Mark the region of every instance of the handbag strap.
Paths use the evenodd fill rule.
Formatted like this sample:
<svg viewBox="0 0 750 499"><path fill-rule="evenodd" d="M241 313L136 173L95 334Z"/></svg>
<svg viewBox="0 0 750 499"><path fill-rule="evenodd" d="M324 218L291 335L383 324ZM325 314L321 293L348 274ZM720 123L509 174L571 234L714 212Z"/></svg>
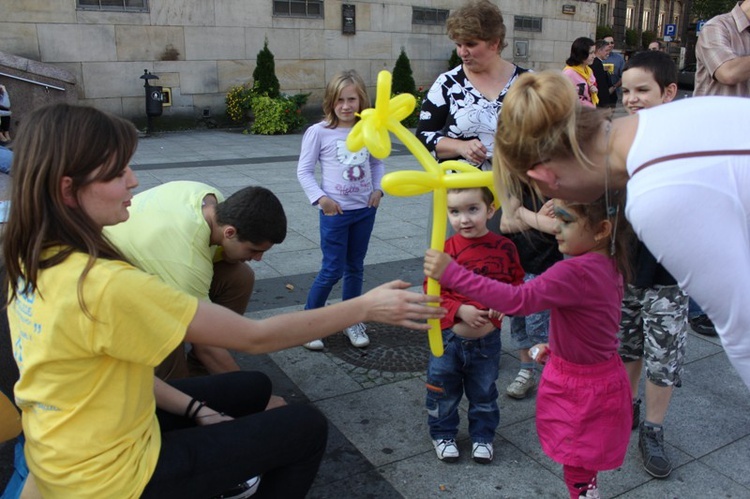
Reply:
<svg viewBox="0 0 750 499"><path fill-rule="evenodd" d="M644 169L658 163L681 159L698 157L721 156L744 155L750 155L750 150L719 150L705 151L682 153L664 156L650 160L635 169L631 176L631 178Z"/></svg>

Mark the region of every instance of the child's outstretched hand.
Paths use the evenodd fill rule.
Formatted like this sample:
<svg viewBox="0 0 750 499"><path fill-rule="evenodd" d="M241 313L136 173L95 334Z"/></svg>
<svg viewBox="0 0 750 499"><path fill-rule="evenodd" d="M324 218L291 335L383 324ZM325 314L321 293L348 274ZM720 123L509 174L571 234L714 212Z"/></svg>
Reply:
<svg viewBox="0 0 750 499"><path fill-rule="evenodd" d="M432 249L428 249L425 254L424 267L424 274L428 277L439 281L440 278L447 267L452 260L450 256L445 253Z"/></svg>
<svg viewBox="0 0 750 499"><path fill-rule="evenodd" d="M538 215L553 218L555 217L554 212L554 202L553 204L554 199L549 199L540 209L538 212Z"/></svg>
<svg viewBox="0 0 750 499"><path fill-rule="evenodd" d="M539 364L543 365L547 362L549 355L549 343L541 343L533 346L529 351L529 355Z"/></svg>

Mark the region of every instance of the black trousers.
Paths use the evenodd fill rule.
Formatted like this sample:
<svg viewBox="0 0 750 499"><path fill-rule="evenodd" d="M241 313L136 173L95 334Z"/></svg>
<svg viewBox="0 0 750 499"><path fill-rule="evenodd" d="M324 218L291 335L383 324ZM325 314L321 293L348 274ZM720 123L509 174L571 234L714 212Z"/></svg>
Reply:
<svg viewBox="0 0 750 499"><path fill-rule="evenodd" d="M143 493L142 498L158 498L171 497L209 499L255 476L262 475L259 489L254 498L304 498L316 475L325 450L327 438L327 421L319 411L309 405L289 405L269 411L263 411L271 394L271 383L267 376L259 372L240 371L233 373L175 380L169 383L198 400L206 401L209 407L232 416L234 420L206 426L196 426L192 420L157 410L162 436L162 445L156 469Z"/></svg>

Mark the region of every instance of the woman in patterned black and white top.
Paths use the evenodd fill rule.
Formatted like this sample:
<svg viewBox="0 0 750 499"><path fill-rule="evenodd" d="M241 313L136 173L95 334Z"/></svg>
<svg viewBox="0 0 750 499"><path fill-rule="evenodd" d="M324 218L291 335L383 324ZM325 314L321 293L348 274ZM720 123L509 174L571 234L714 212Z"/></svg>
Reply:
<svg viewBox="0 0 750 499"><path fill-rule="evenodd" d="M500 10L487 0L473 0L451 14L447 22L448 35L456 44L457 53L462 60L462 64L439 76L430 89L422 104L419 122L416 133L418 138L438 160L461 159L483 170L491 170L491 160L495 133L504 95L519 75L528 71L500 58L500 54L505 45L506 30Z"/></svg>

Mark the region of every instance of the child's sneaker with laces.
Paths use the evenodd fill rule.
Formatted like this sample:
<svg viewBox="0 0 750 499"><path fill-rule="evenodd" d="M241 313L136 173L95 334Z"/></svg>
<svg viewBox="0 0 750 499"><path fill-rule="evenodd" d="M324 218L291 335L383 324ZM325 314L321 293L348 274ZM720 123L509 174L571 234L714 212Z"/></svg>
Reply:
<svg viewBox="0 0 750 499"><path fill-rule="evenodd" d="M346 328L345 328L343 332L349 339L353 347L362 348L368 346L370 342L368 337L365 331L367 327L362 323L358 323Z"/></svg>
<svg viewBox="0 0 750 499"><path fill-rule="evenodd" d="M644 469L653 477L662 479L667 477L671 474L672 468L672 464L666 453L664 445L664 431L662 425L652 425L645 422L640 424L639 443L639 447L643 461Z"/></svg>
<svg viewBox="0 0 750 499"><path fill-rule="evenodd" d="M480 464L489 464L493 460L494 454L493 443L479 443L475 442L472 446L472 457L474 461Z"/></svg>
<svg viewBox="0 0 750 499"><path fill-rule="evenodd" d="M433 440L433 443L438 459L448 463L456 462L459 458L459 451L455 439L441 439Z"/></svg>

